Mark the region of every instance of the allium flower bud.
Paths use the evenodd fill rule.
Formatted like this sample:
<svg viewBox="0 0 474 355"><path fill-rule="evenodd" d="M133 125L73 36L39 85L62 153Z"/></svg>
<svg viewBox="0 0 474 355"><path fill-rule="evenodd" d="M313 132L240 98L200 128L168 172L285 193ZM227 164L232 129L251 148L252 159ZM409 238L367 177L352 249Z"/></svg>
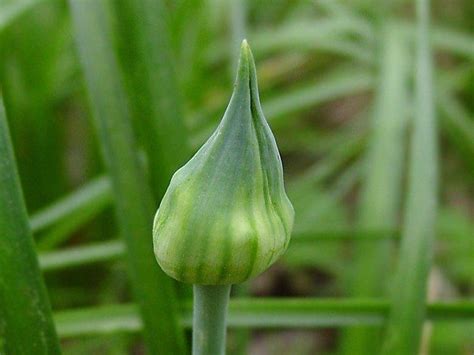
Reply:
<svg viewBox="0 0 474 355"><path fill-rule="evenodd" d="M294 211L284 189L282 163L274 137L263 115L259 100L255 64L248 44L244 41L241 48L238 72L233 94L222 120L216 130L190 161L175 173L155 217L153 230L155 255L159 264L166 273L177 280L194 284L215 285L240 283L263 272L283 254L289 243L294 217Z"/></svg>

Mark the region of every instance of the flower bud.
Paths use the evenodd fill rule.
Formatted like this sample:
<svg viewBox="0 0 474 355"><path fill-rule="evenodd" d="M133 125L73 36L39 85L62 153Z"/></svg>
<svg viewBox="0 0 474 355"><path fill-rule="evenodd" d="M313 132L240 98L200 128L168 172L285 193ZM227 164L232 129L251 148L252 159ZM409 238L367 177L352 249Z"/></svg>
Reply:
<svg viewBox="0 0 474 355"><path fill-rule="evenodd" d="M284 189L282 163L274 137L263 115L259 100L255 64L248 44L244 41L241 48L238 72L233 94L222 120L216 130L190 161L175 173L155 217L153 229L155 255L159 264L168 275L180 281L196 284L212 285L240 283L263 272L281 256L288 246L294 218L294 211Z"/></svg>

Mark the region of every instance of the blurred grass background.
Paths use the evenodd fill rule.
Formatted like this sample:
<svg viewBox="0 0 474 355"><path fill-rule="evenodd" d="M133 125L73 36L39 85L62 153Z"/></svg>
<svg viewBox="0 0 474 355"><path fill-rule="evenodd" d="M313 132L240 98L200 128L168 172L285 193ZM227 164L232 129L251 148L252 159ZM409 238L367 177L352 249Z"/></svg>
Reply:
<svg viewBox="0 0 474 355"><path fill-rule="evenodd" d="M141 250L133 238L125 239L126 249L118 237L130 211L149 213L157 207L170 175L203 143L221 118L231 93L239 43L246 36L256 57L263 109L279 144L285 168L287 189L297 211L293 239L286 256L266 274L236 290L236 295L279 297L375 297L384 299L398 291L394 279L410 179L408 171L416 113L416 15L412 1L280 1L208 0L137 2L124 0L91 2L48 0L0 0L0 81L24 193L54 312L133 301L124 250ZM474 296L474 35L473 30L474 6L470 0L440 0L431 2L431 40L434 66L433 93L438 141L438 210L435 241L428 243L435 255L429 268L428 301L471 301ZM380 328L354 327L236 331L229 332L229 354L368 354L377 352ZM144 352L143 338L135 333L137 326L91 331L61 340L65 354L138 354ZM426 323L422 336L422 354L472 354L474 350L474 323L470 321ZM137 157L112 156L114 141L107 143L106 119L128 122L126 144L133 135L131 149L138 147ZM140 192L146 201L136 201L127 180L150 181ZM190 297L190 288L177 284L179 298ZM116 223L113 205L123 214ZM128 174L113 162L128 164ZM106 164L102 164L101 149L106 151Z"/></svg>

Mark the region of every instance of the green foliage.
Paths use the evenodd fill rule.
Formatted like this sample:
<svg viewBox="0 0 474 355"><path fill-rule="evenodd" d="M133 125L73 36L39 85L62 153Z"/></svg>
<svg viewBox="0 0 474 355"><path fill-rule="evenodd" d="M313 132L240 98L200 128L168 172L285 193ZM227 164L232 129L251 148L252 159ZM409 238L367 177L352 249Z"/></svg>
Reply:
<svg viewBox="0 0 474 355"><path fill-rule="evenodd" d="M409 160L408 187L406 206L402 231L402 239L396 277L391 293L392 299L391 311L387 324L386 336L383 352L387 354L415 354L419 352L422 333L422 327L425 317L426 308L427 281L431 266L434 240L435 236L435 227L438 199L438 164L437 129L434 104L432 59L429 32L429 0L417 0L417 15L418 19L416 60L415 69L415 95L413 128Z"/></svg>
<svg viewBox="0 0 474 355"><path fill-rule="evenodd" d="M153 210L152 194L138 159L130 119L130 110L122 79L112 45L108 1L78 1L72 0L71 7L79 54L82 63L96 127L101 142L104 159L110 173L112 187L120 230L127 246L128 261L134 294L138 301L146 328L145 334L150 350L154 353L164 352L169 353L184 352L183 335L177 323L174 291L171 282L155 264L149 239Z"/></svg>
<svg viewBox="0 0 474 355"><path fill-rule="evenodd" d="M389 306L387 302L374 299L359 299L349 300L306 298L285 298L275 299L256 298L250 299L242 298L230 300L227 323L230 328L246 328L250 327L259 329L344 327L356 325L362 325L369 326L382 325L388 314ZM98 307L63 311L55 314L59 334L65 338L75 337L94 334L135 333L143 327L136 305L131 304L123 305L109 305ZM439 322L440 326L452 326L469 324L474 316L474 305L470 302L457 302L455 303L435 303L427 306L427 319ZM181 324L186 327L190 327L192 323L192 313L193 305L191 301L183 301L180 306Z"/></svg>
<svg viewBox="0 0 474 355"><path fill-rule="evenodd" d="M393 23L388 22L384 24L381 30L384 34L380 37L381 57L379 81L375 105L372 120L372 132L368 149L366 163L366 174L358 214L360 227L368 229L381 229L385 227L393 227L397 226L398 212L400 207L404 149L404 138L407 130L408 102L408 54L406 41ZM387 280L386 276L390 269L386 262L392 251L393 243L388 239L381 239L377 241L371 240L361 241L354 247L355 257L355 265L351 283L352 295L359 297L382 297L386 296ZM380 339L380 331L376 332L372 329L349 329L347 336L343 341L342 346L346 354L357 353L378 353L380 345L375 339Z"/></svg>
<svg viewBox="0 0 474 355"><path fill-rule="evenodd" d="M0 336L2 340L0 344L0 353L6 352L10 354L60 354L59 346L52 318L51 310L45 286L40 271L21 189L2 99L0 98L0 205L0 256Z"/></svg>
<svg viewBox="0 0 474 355"><path fill-rule="evenodd" d="M33 232L60 337L68 339L61 344L65 354L103 353L107 354L142 353L145 342L153 353L185 353L183 330L192 326L191 288L177 285L157 269L152 250L152 216L174 172L205 142L222 117L231 91L238 46L245 35L256 57L262 107L281 150L286 187L296 213L293 235L285 257L256 280L245 284L245 298L235 292L229 305L228 353L251 354L259 346L292 354L337 353L342 347L352 353L375 354L384 342L387 353L416 353L420 343L425 354L473 353L473 328L472 188L474 165L473 77L474 39L468 2L460 0L423 3L430 14L430 26L415 13L416 1L395 1L385 4L371 0L346 1L142 0L4 0L0 2L0 84L31 228L30 233L17 177L12 178L13 156L0 155L9 179L0 186L0 196L16 196L11 209L0 200L0 216L15 233L0 234L0 263L15 264L15 269L0 267L0 275L10 275L8 299L0 298L0 348L15 343L20 335L8 335L6 322L31 324L24 336L38 331L28 317L12 317L5 304L11 302L20 312L29 310L14 284L23 283L40 291L41 307L51 328L46 298L30 240ZM299 348L287 338L303 339ZM253 328L267 329L256 337ZM6 218L16 210L21 218ZM14 248L12 243L26 243L24 248ZM1 137L0 148L10 144ZM237 331L249 331L242 338Z"/></svg>

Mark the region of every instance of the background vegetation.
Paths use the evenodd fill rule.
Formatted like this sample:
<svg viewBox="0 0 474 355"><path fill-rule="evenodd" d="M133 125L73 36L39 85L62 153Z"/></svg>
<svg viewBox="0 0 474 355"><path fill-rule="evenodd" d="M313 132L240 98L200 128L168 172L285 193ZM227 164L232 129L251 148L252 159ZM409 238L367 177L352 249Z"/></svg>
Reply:
<svg viewBox="0 0 474 355"><path fill-rule="evenodd" d="M151 243L151 218L173 172L203 143L221 118L230 96L241 38L247 37L256 58L263 109L275 134L284 160L287 189L296 209L296 223L290 248L283 259L259 278L234 290L229 317L229 354L378 354L382 347L388 353L415 353L420 341L422 354L472 354L474 350L474 188L474 8L469 0L405 1L349 1L139 0L0 0L0 86L27 208L63 354L141 354L147 346L154 353L185 353L189 338L191 289L164 276L153 259ZM26 260L35 264L28 242L21 256L9 255L7 232L17 230L27 237L30 233L16 180L9 151L6 126L0 124L0 152L4 170L0 170L0 216L1 254L4 280L22 280L22 270L7 261ZM3 321L9 317L0 311L0 336L9 336ZM24 281L43 292L37 275ZM0 303L16 302L14 296Z"/></svg>

